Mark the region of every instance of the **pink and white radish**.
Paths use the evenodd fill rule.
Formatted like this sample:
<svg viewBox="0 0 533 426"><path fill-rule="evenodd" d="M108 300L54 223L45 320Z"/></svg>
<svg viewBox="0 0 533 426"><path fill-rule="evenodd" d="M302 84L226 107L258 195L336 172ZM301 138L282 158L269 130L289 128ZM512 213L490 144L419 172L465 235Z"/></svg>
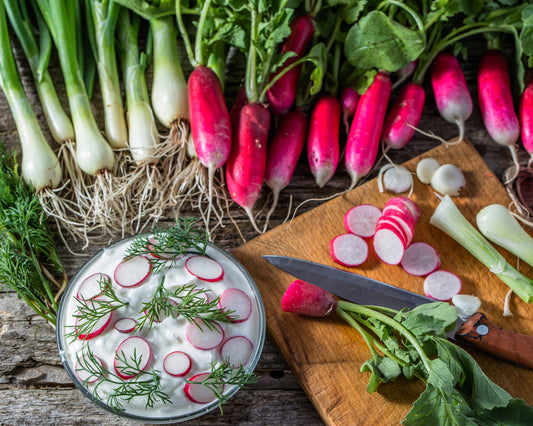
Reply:
<svg viewBox="0 0 533 426"><path fill-rule="evenodd" d="M195 403L202 404L206 404L213 401L217 399L217 395L208 387L203 383L209 380L210 373L203 373L197 374L189 378L187 382L184 387L184 392L187 398L191 401ZM224 386L222 385L216 389L221 393L223 392Z"/></svg>
<svg viewBox="0 0 533 426"><path fill-rule="evenodd" d="M324 95L316 102L311 115L307 140L307 155L310 169L318 186L321 188L332 178L337 168L339 159L339 130L341 115L341 110L339 102L336 97L329 95Z"/></svg>
<svg viewBox="0 0 533 426"><path fill-rule="evenodd" d="M116 267L114 271L114 279L117 284L122 287L133 287L139 285L144 282L151 272L151 262L147 257L139 255L121 261Z"/></svg>
<svg viewBox="0 0 533 426"><path fill-rule="evenodd" d="M219 299L218 305L220 309L225 309L229 311L234 311L230 314L232 318L236 318L232 321L237 323L246 321L250 317L252 310L252 302L248 295L242 290L235 288L229 288L222 293Z"/></svg>
<svg viewBox="0 0 533 426"><path fill-rule="evenodd" d="M92 274L83 280L78 289L76 297L81 300L89 300L100 295L106 286L109 286L111 283L111 278L107 274L101 273Z"/></svg>
<svg viewBox="0 0 533 426"><path fill-rule="evenodd" d="M369 204L361 204L351 208L344 216L344 224L346 231L364 238L369 238L373 236L375 232L376 223L382 214L381 210L376 206Z"/></svg>
<svg viewBox="0 0 533 426"><path fill-rule="evenodd" d="M350 87L345 87L341 92L340 99L340 103L342 114L342 118L345 128L346 134L348 134L350 127L349 120L354 116L360 96L356 90Z"/></svg>
<svg viewBox="0 0 533 426"><path fill-rule="evenodd" d="M331 240L329 250L330 256L333 260L335 262L343 266L352 267L360 265L365 262L368 256L368 243L360 236L350 233L338 235Z"/></svg>
<svg viewBox="0 0 533 426"><path fill-rule="evenodd" d="M457 275L445 270L438 270L427 275L424 281L424 292L426 296L439 301L448 301L452 299L452 297L460 293L462 286L462 281Z"/></svg>
<svg viewBox="0 0 533 426"><path fill-rule="evenodd" d="M521 138L523 146L530 156L528 163L529 169L533 163L533 81L526 86L526 87L520 98L519 111L519 119L521 131Z"/></svg>
<svg viewBox="0 0 533 426"><path fill-rule="evenodd" d="M224 331L218 323L212 323L208 326L201 318L197 318L187 324L186 333L187 340L197 349L206 350L212 349L218 346L224 339Z"/></svg>
<svg viewBox="0 0 533 426"><path fill-rule="evenodd" d="M186 375L190 372L192 366L192 362L190 356L184 352L180 351L173 351L166 355L163 361L163 368L165 372L172 376L177 377L182 377Z"/></svg>
<svg viewBox="0 0 533 426"><path fill-rule="evenodd" d="M134 318L124 317L125 318L120 318L116 321L115 322L113 327L119 332L121 333L128 334L134 331L136 327L137 323L137 322Z"/></svg>
<svg viewBox="0 0 533 426"><path fill-rule="evenodd" d="M378 221L376 225L376 233L381 230L384 229L390 230L396 233L400 237L403 242L404 248L408 247L412 241L414 232L409 226L405 226L404 222L403 222L396 217L390 216L382 216Z"/></svg>
<svg viewBox="0 0 533 426"><path fill-rule="evenodd" d="M489 50L483 57L480 64L478 72L478 94L480 109L485 127L493 140L499 144L508 147L511 153L517 173L520 168L516 146L520 133L520 126L517 115L514 108L511 90L509 73L506 58L502 52L498 50Z"/></svg>
<svg viewBox="0 0 533 426"><path fill-rule="evenodd" d="M464 136L464 122L472 115L473 105L463 72L456 57L446 52L441 52L435 59L432 65L431 72L431 80L437 108L441 116L448 122L457 124L459 131L459 135L458 142L462 141Z"/></svg>
<svg viewBox="0 0 533 426"><path fill-rule="evenodd" d="M336 299L328 292L322 288L301 280L294 280L289 286L282 297L281 304L283 312L291 312L309 316L320 317L326 316L335 311L337 304Z"/></svg>
<svg viewBox="0 0 533 426"><path fill-rule="evenodd" d="M158 242L156 238L150 238L148 243L147 248L151 256L157 259L172 259L177 260L185 256L180 253L175 252L171 250L163 251L158 250Z"/></svg>
<svg viewBox="0 0 533 426"><path fill-rule="evenodd" d="M248 102L248 99L246 93L246 89L243 84L238 91L233 104L229 112L231 127L232 131L232 135L236 134L238 128L238 124L241 110Z"/></svg>
<svg viewBox="0 0 533 426"><path fill-rule="evenodd" d="M79 314L81 315L76 317L75 325L75 329L79 339L82 340L89 340L94 338L98 336L104 332L107 328L111 321L113 315L113 311L110 311L101 316L96 323L92 326L91 330L82 330L83 326L79 324L83 316L83 307L81 307ZM90 310L96 309L99 302L99 298L93 298L85 302ZM107 301L103 303L107 303Z"/></svg>
<svg viewBox="0 0 533 426"><path fill-rule="evenodd" d="M80 359L77 359L75 366L75 373L78 378L84 385L94 383L101 379L102 376L99 374L94 374L92 371L95 366L91 365L92 364L97 363L98 368L102 368L103 364L102 360L94 355L90 358L86 355L83 355L82 363L85 364L90 363L88 364L92 366L91 371L85 368L80 365Z"/></svg>
<svg viewBox="0 0 533 426"><path fill-rule="evenodd" d="M391 81L387 74L381 72L376 75L372 84L361 97L358 103L357 107L348 137L345 158L345 166L351 178L351 182L350 189L353 189L361 178L370 172L376 160L386 112L391 90Z"/></svg>
<svg viewBox="0 0 533 426"><path fill-rule="evenodd" d="M430 245L424 242L414 242L405 250L404 255L401 261L401 265L405 272L417 276L425 276L437 270L440 266L440 257L437 251Z"/></svg>
<svg viewBox="0 0 533 426"><path fill-rule="evenodd" d="M222 280L224 276L224 270L222 266L217 261L206 256L200 255L194 255L187 258L184 265L187 271L191 274L204 281L210 282L214 282Z"/></svg>
<svg viewBox="0 0 533 426"><path fill-rule="evenodd" d="M400 232L392 227L383 226L382 228L376 230L373 240L373 245L376 255L384 262L388 264L395 265L399 264L404 254L406 246L406 242L405 239Z"/></svg>
<svg viewBox="0 0 533 426"><path fill-rule="evenodd" d="M121 342L116 349L114 360L114 368L118 376L125 380L130 379L138 375L141 371L145 371L148 367L152 358L152 348L148 341L139 336L130 336Z"/></svg>
<svg viewBox="0 0 533 426"><path fill-rule="evenodd" d="M388 199L385 205L385 207L392 205L395 205L403 209L407 209L410 213L415 221L416 223L420 217L421 212L419 208L414 201L407 197L402 196L399 196Z"/></svg>
<svg viewBox="0 0 533 426"><path fill-rule="evenodd" d="M410 77L414 73L416 69L418 64L418 60L413 60L415 61L412 61L406 66L402 68L395 72L395 74L397 78L393 85L392 86L392 90L393 90L399 86Z"/></svg>
<svg viewBox="0 0 533 426"><path fill-rule="evenodd" d="M220 355L222 360L236 367L244 366L249 360L253 350L253 345L251 341L244 336L235 336L226 340L222 345L220 349Z"/></svg>

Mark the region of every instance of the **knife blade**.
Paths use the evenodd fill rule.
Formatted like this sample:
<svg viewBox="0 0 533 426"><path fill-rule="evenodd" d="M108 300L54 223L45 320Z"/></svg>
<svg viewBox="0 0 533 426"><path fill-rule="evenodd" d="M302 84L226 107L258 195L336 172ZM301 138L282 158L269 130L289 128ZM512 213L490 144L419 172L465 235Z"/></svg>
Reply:
<svg viewBox="0 0 533 426"><path fill-rule="evenodd" d="M273 265L297 278L319 286L331 293L350 302L366 305L376 305L398 310L405 308L411 309L425 303L435 302L435 300L368 277L330 266L292 257L273 255L262 255L264 259ZM483 313L478 312L466 319L458 319L455 328L448 333L449 339L460 341L489 353L495 356L533 369L533 337L500 329L489 321Z"/></svg>

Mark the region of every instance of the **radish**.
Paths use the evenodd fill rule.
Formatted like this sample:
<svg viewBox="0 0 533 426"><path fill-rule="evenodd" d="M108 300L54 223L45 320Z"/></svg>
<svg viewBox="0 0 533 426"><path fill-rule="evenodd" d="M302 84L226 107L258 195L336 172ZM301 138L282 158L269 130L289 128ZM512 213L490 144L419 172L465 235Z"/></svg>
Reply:
<svg viewBox="0 0 533 426"><path fill-rule="evenodd" d="M431 179L433 175L440 166L440 164L437 159L431 158L425 158L420 160L417 166L416 171L417 177L422 183L427 184L431 184Z"/></svg>
<svg viewBox="0 0 533 426"><path fill-rule="evenodd" d="M401 265L405 272L417 276L425 276L437 270L440 266L440 258L438 252L430 245L424 242L416 242L409 245L409 246L405 251L404 255L401 261Z"/></svg>
<svg viewBox="0 0 533 426"><path fill-rule="evenodd" d="M281 304L283 312L292 312L304 315L319 317L327 316L335 310L337 306L337 300L328 292L322 288L301 280L294 280L289 286L282 297Z"/></svg>
<svg viewBox="0 0 533 426"><path fill-rule="evenodd" d="M197 349L206 350L212 349L218 346L224 339L224 331L218 323L213 323L208 326L201 318L197 318L187 324L186 333L187 340Z"/></svg>
<svg viewBox="0 0 533 426"><path fill-rule="evenodd" d="M185 262L185 267L188 272L193 275L204 281L213 282L219 281L223 279L224 275L224 270L220 264L216 261L206 256L200 255L194 255L187 258Z"/></svg>
<svg viewBox="0 0 533 426"><path fill-rule="evenodd" d="M244 209L257 232L261 232L258 228L252 213L252 209L260 194L263 180L265 176L268 138L271 116L265 104L254 102L246 104L242 109L239 120L238 131L234 138L232 149L226 167L226 178L228 191L232 199Z"/></svg>
<svg viewBox="0 0 533 426"><path fill-rule="evenodd" d="M373 239L373 245L376 255L384 262L388 264L395 265L399 264L404 254L406 246L406 242L401 236L400 232L389 226L384 226L381 228L377 229Z"/></svg>
<svg viewBox="0 0 533 426"><path fill-rule="evenodd" d="M220 309L225 309L229 311L234 311L230 314L237 319L232 322L243 322L248 319L252 311L252 303L248 295L240 289L235 288L225 289L219 299L218 305Z"/></svg>
<svg viewBox="0 0 533 426"><path fill-rule="evenodd" d="M283 44L281 49L280 56L290 52L297 54L285 60L282 66L275 73L271 78L275 78L284 71L284 73L270 88L267 92L267 96L271 111L276 115L280 115L289 111L293 104L296 96L298 81L300 74L301 66L294 67L287 71L285 69L305 54L313 38L315 29L315 22L313 16L309 14L306 14L295 18L291 24L291 32Z"/></svg>
<svg viewBox="0 0 533 426"><path fill-rule="evenodd" d="M311 172L315 178L317 185L321 188L332 178L337 168L339 157L339 130L341 114L341 110L339 102L336 97L329 95L324 95L315 104L310 120L309 131L307 141L307 152L308 160Z"/></svg>
<svg viewBox="0 0 533 426"><path fill-rule="evenodd" d="M411 140L420 121L425 101L425 92L422 86L414 83L409 83L403 87L386 117L383 129L382 139L387 148L400 149L404 147Z"/></svg>
<svg viewBox="0 0 533 426"><path fill-rule="evenodd" d="M402 243L404 249L407 248L410 243L410 238L401 224L393 220L383 218L378 221L376 227L376 231L374 236L374 240L378 231L383 231L383 230L391 232L397 236Z"/></svg>
<svg viewBox="0 0 533 426"><path fill-rule="evenodd" d="M80 366L80 361L78 358L75 365L75 373L78 378L84 385L96 382L102 378L101 374L96 374L89 370ZM91 366L91 370L93 370L95 366L93 366L90 364L96 363L99 368L103 368L103 364L102 360L94 355L90 358L86 355L83 355L83 363L85 364L89 363Z"/></svg>
<svg viewBox="0 0 533 426"><path fill-rule="evenodd" d="M520 98L519 111L519 119L521 130L521 138L523 146L530 156L527 166L531 168L533 161L533 82L528 84Z"/></svg>
<svg viewBox="0 0 533 426"><path fill-rule="evenodd" d="M149 275L151 271L151 262L147 257L139 255L124 260L119 263L115 269L114 274L114 279L117 284L122 287L133 287L141 284Z"/></svg>
<svg viewBox="0 0 533 426"><path fill-rule="evenodd" d="M451 123L456 123L459 129L459 142L463 140L464 132L464 122L469 118L472 113L473 107L472 100L466 84L465 78L457 58L451 54L443 52L437 55L432 65L431 76L431 80L438 111L445 120Z"/></svg>
<svg viewBox="0 0 533 426"><path fill-rule="evenodd" d="M438 192L443 195L458 196L460 188L465 187L466 181L461 169L454 165L450 164L446 164L439 167L432 176L431 181L431 186Z"/></svg>
<svg viewBox="0 0 533 426"><path fill-rule="evenodd" d="M146 370L152 358L152 349L147 340L139 336L129 336L119 344L115 352L114 363L114 368L118 376L125 380L131 379L136 376L141 372Z"/></svg>
<svg viewBox="0 0 533 426"><path fill-rule="evenodd" d="M160 251L158 245L160 244L156 238L150 238L148 243L147 248L151 256L157 259L171 259L176 260L181 259L185 255L180 253L170 250L164 252Z"/></svg>
<svg viewBox="0 0 533 426"><path fill-rule="evenodd" d="M360 96L356 90L350 87L346 87L341 91L340 100L340 104L342 113L342 117L345 128L346 134L348 134L350 126L348 121L354 116Z"/></svg>
<svg viewBox="0 0 533 426"><path fill-rule="evenodd" d="M456 275L448 271L443 270L439 270L429 274L424 281L424 292L426 296L439 301L448 301L452 299L452 297L460 293L462 285L461 279Z"/></svg>
<svg viewBox="0 0 533 426"><path fill-rule="evenodd" d="M246 94L246 90L245 86L241 86L237 94L233 104L229 112L232 134L232 135L236 134L238 127L240 113L243 107L248 103L248 99Z"/></svg>
<svg viewBox="0 0 533 426"><path fill-rule="evenodd" d="M114 327L117 331L121 333L128 334L135 330L136 324L137 326L137 321L133 318L121 318L114 322Z"/></svg>
<svg viewBox="0 0 533 426"><path fill-rule="evenodd" d="M76 321L75 328L78 334L78 338L81 340L89 340L94 338L98 336L104 332L107 328L111 321L113 314L112 310L101 316L93 326L92 329L87 332L80 332L79 323L82 317L76 317ZM98 304L98 299L94 298L86 302L91 310L96 308L95 304ZM80 312L81 316L84 312Z"/></svg>
<svg viewBox="0 0 533 426"><path fill-rule="evenodd" d="M516 143L520 135L520 125L513 104L507 60L502 52L497 50L490 50L483 57L480 64L478 74L478 93L480 109L485 127L493 140L498 143L509 148L516 168L516 173L520 169L516 147Z"/></svg>
<svg viewBox="0 0 533 426"><path fill-rule="evenodd" d="M410 77L412 76L415 71L418 65L418 60L413 60L406 66L402 68L395 72L395 74L397 78L392 86L392 90L393 90L400 85Z"/></svg>
<svg viewBox="0 0 533 426"><path fill-rule="evenodd" d="M350 130L347 142L345 162L346 168L351 178L351 182L350 189L353 189L359 180L370 172L377 158L377 154L388 102L391 90L391 84L389 76L381 71L375 77L374 81L359 101Z"/></svg>
<svg viewBox="0 0 533 426"><path fill-rule="evenodd" d="M368 243L361 237L351 233L345 233L347 234L342 234L335 237L331 240L329 252L332 259L337 263L344 266L351 267L361 265L368 258Z"/></svg>
<svg viewBox="0 0 533 426"><path fill-rule="evenodd" d="M208 387L202 383L209 380L210 373L201 373L196 375L195 375L188 379L184 387L184 391L187 398L191 401L195 403L202 404L206 404L213 401L217 399L216 394ZM216 390L222 394L224 386L220 385Z"/></svg>
<svg viewBox="0 0 533 426"><path fill-rule="evenodd" d="M407 197L401 196L390 198L386 203L385 207L391 205L395 205L403 209L407 209L410 213L415 221L416 222L419 218L421 213L420 210L414 201Z"/></svg>
<svg viewBox="0 0 533 426"><path fill-rule="evenodd" d="M245 365L249 360L253 349L253 345L251 341L247 338L243 336L235 336L226 340L223 344L220 349L220 355L223 360L228 363L236 367Z"/></svg>
<svg viewBox="0 0 533 426"><path fill-rule="evenodd" d="M111 283L111 278L107 275L103 273L95 273L84 279L80 285L76 297L80 300L89 300L100 295L106 286L109 286Z"/></svg>
<svg viewBox="0 0 533 426"><path fill-rule="evenodd" d="M344 217L344 224L346 231L364 238L368 238L374 235L376 224L382 213L378 207L370 204L360 204L348 210Z"/></svg>
<svg viewBox="0 0 533 426"><path fill-rule="evenodd" d="M413 189L413 180L411 172L405 167L392 164L387 164L380 168L378 175L378 188L380 192L384 192L385 189L397 193L405 192Z"/></svg>
<svg viewBox="0 0 533 426"><path fill-rule="evenodd" d="M280 191L284 189L289 183L292 177L305 144L308 123L307 116L301 109L296 109L288 112L282 116L281 120L272 140L269 142L265 175L265 182L272 191L273 195L273 199L272 206L267 215L265 223L265 231L268 224L270 217L277 205Z"/></svg>
<svg viewBox="0 0 533 426"><path fill-rule="evenodd" d="M190 356L184 352L180 351L173 351L166 355L163 361L163 368L165 372L172 376L177 377L182 377L186 375L190 372L192 366L192 362Z"/></svg>

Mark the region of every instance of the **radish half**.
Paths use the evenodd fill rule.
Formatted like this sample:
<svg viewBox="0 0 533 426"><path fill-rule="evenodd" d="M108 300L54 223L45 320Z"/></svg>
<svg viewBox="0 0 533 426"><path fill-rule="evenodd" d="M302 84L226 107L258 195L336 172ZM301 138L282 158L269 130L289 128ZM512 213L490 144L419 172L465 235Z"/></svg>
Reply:
<svg viewBox="0 0 533 426"><path fill-rule="evenodd" d="M115 282L122 287L133 287L142 283L149 275L151 271L151 262L147 257L138 255L122 261L115 267L114 276Z"/></svg>
<svg viewBox="0 0 533 426"><path fill-rule="evenodd" d="M206 256L199 255L195 255L188 258L185 262L185 267L189 273L195 276L204 281L213 282L217 281L222 280L224 275L224 271L221 265L216 261Z"/></svg>
<svg viewBox="0 0 533 426"><path fill-rule="evenodd" d="M330 256L335 262L344 266L351 267L360 265L365 262L368 256L368 243L361 237L351 233L347 233L336 236L330 241Z"/></svg>
<svg viewBox="0 0 533 426"><path fill-rule="evenodd" d="M370 204L360 204L348 210L344 217L344 224L346 231L364 238L368 238L374 236L377 221L383 212L377 207Z"/></svg>
<svg viewBox="0 0 533 426"><path fill-rule="evenodd" d="M118 376L125 380L131 379L139 374L138 370L145 371L150 363L152 356L152 349L148 341L141 337L137 336L130 336L121 342L116 349L114 361L114 368ZM128 366L135 365L135 370Z"/></svg>
<svg viewBox="0 0 533 426"><path fill-rule="evenodd" d="M210 329L207 325L201 318L198 318L187 324L186 333L187 340L197 349L206 350L212 349L218 346L224 340L224 331L218 323L212 323Z"/></svg>
<svg viewBox="0 0 533 426"><path fill-rule="evenodd" d="M220 297L218 304L220 309L227 309L228 311L232 311L231 316L238 318L232 321L234 322L243 322L248 319L252 311L252 303L248 295L240 289L231 288L224 291Z"/></svg>
<svg viewBox="0 0 533 426"><path fill-rule="evenodd" d="M245 365L249 360L253 349L253 345L251 341L247 338L243 336L234 336L225 341L223 345L221 346L220 353L222 360L226 361L230 364L236 367Z"/></svg>
<svg viewBox="0 0 533 426"><path fill-rule="evenodd" d="M164 359L163 364L163 369L170 375L176 377L182 377L188 374L191 369L192 365L192 361L188 354L184 352L180 351L173 351L168 354Z"/></svg>
<svg viewBox="0 0 533 426"><path fill-rule="evenodd" d="M404 255L401 261L402 268L409 274L417 276L425 276L437 270L440 266L440 258L437 251L430 245L424 242L414 242L405 251Z"/></svg>
<svg viewBox="0 0 533 426"><path fill-rule="evenodd" d="M187 398L191 401L195 403L202 404L206 404L217 399L216 394L210 389L202 383L208 379L210 373L200 373L189 378L188 381L193 383L186 383L184 387L184 391ZM217 390L222 394L223 389L223 385Z"/></svg>
<svg viewBox="0 0 533 426"><path fill-rule="evenodd" d="M424 281L424 291L425 295L439 301L448 301L452 299L452 297L460 293L462 285L461 279L456 275L448 271L442 270L434 271L426 277Z"/></svg>

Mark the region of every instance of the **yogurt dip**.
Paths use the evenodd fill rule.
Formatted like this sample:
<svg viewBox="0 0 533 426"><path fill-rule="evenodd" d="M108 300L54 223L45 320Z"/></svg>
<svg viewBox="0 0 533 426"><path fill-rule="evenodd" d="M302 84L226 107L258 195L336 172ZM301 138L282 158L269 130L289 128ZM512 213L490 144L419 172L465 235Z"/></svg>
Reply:
<svg viewBox="0 0 533 426"><path fill-rule="evenodd" d="M218 399L203 385L196 385L198 398L188 392L186 381L212 371L221 365L228 366L228 352L233 364L242 365L243 372L252 372L260 357L265 337L264 307L258 290L248 273L231 255L214 245L208 244L206 254L223 268L222 279L206 281L190 273L185 266L188 258L195 255L188 254L157 271L152 270L142 282L125 288L117 283L114 271L123 260L133 237L119 242L100 251L74 277L62 299L58 316L57 333L60 357L71 379L86 396L105 409L131 419L161 423L188 420L210 411L219 405ZM179 294L185 287L185 293L199 289L202 298L223 301L228 289L233 294L238 294L239 306L231 308L234 317L245 316L229 322L216 321L213 327L204 327L198 319L186 319L184 315L163 315L159 318L150 318L146 306L161 285L169 293ZM82 284L87 278L99 277L99 283L106 283L101 277L109 276L109 283L117 299L125 304L112 312L109 320L101 322L89 333L90 339L80 338L79 316L82 304L79 293ZM160 391L165 395L150 402L146 396L139 393L129 401L119 394L121 382L134 386L136 381L153 380L153 373L160 384ZM135 376L122 369L124 362L119 358L133 355L142 373ZM181 373L164 362L177 361L179 370L187 355L191 361L189 367ZM102 377L88 372L85 366L97 362L105 372ZM222 394L228 398L239 389L239 385L225 385ZM204 332L209 343L215 340L215 344L203 344ZM226 349L237 343L237 350ZM83 288L81 294L87 295L87 288ZM181 303L177 297L172 303ZM127 279L132 280L130 269ZM97 329L102 327L104 331L97 333ZM200 329L196 329L195 324L200 324ZM231 369L237 371L237 365Z"/></svg>

